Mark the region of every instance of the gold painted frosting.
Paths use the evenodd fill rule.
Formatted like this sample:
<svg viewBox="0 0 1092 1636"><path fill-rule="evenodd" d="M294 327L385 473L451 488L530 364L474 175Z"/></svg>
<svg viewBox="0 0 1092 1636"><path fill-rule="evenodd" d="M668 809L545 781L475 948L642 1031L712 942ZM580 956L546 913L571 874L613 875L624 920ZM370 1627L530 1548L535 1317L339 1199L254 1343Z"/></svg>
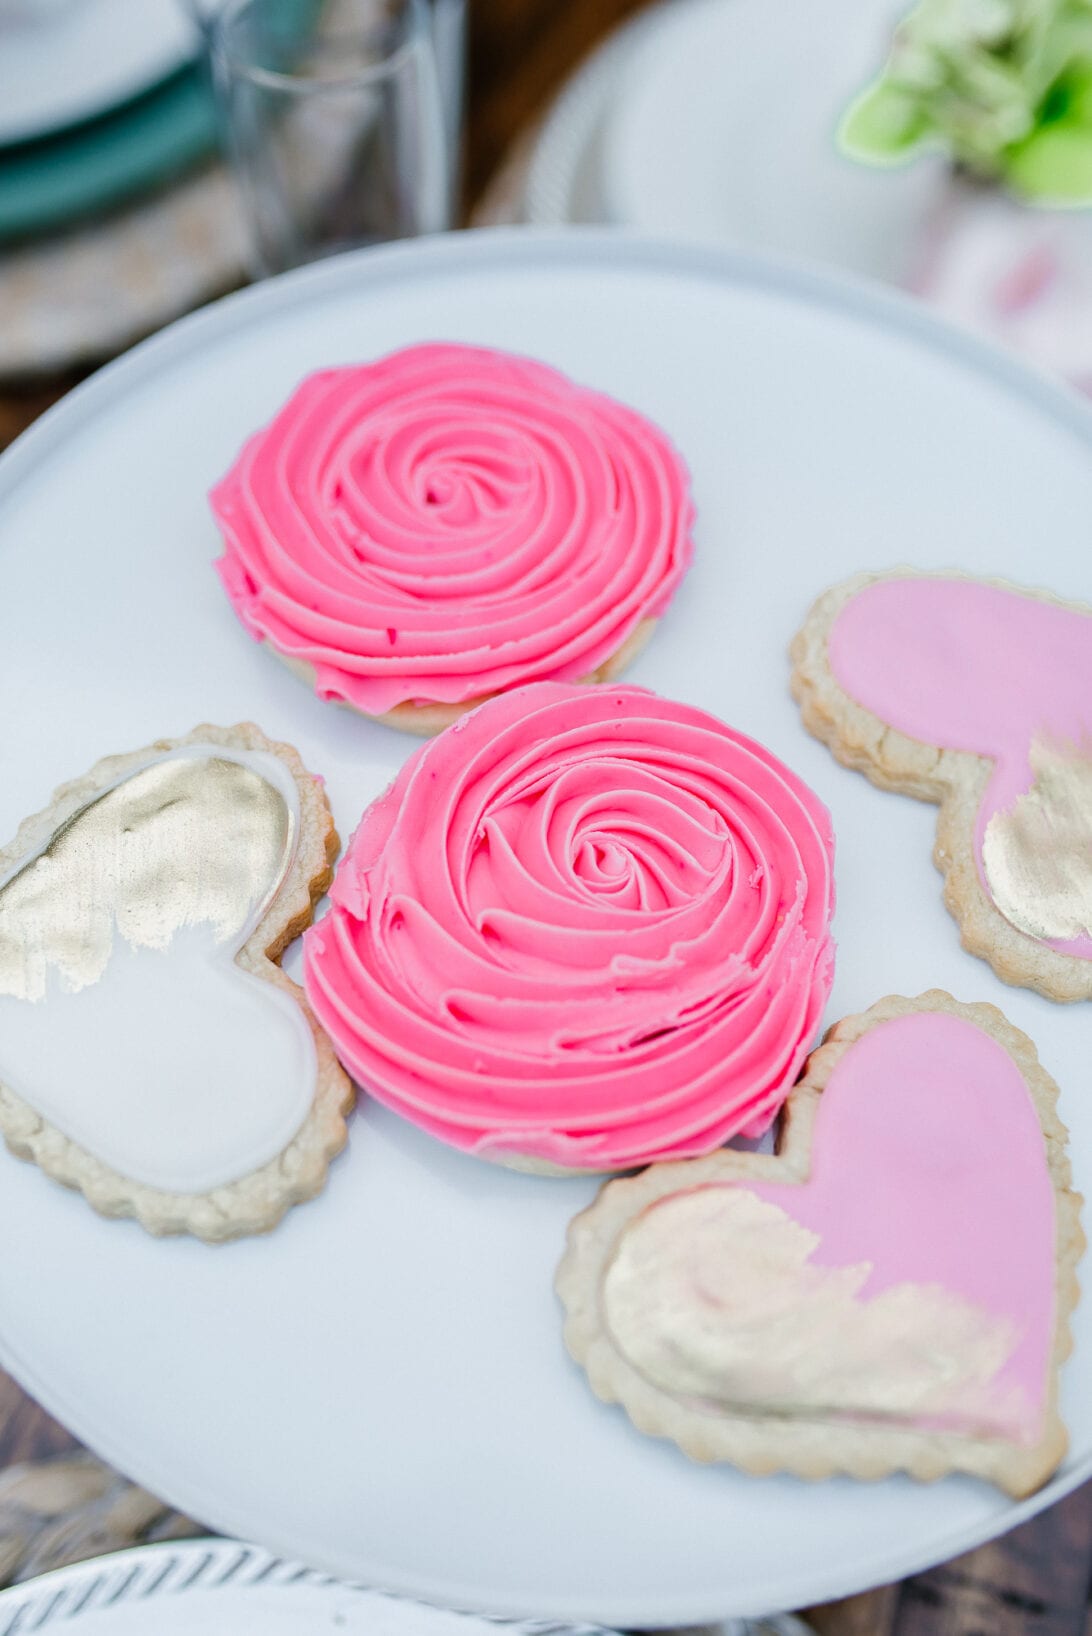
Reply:
<svg viewBox="0 0 1092 1636"><path fill-rule="evenodd" d="M105 972L118 936L134 948L165 949L181 928L210 924L217 944L239 934L257 909L262 908L283 877L295 844L296 818L283 793L251 767L222 755L198 752L167 757L141 769L79 810L54 833L45 848L0 886L0 994L35 1002L45 997L51 971L73 993L97 982Z"/></svg>
<svg viewBox="0 0 1092 1636"><path fill-rule="evenodd" d="M985 874L996 905L1013 926L1038 939L1067 941L1092 934L1092 748L1035 738L1030 746L1029 761L1035 777L1032 787L1008 810L994 813L986 828L982 852Z"/></svg>
<svg viewBox="0 0 1092 1636"><path fill-rule="evenodd" d="M937 1285L899 1284L867 1299L861 1294L872 1269L867 1261L837 1268L812 1263L821 1240L776 1205L741 1187L710 1185L675 1194L649 1207L626 1228L603 1277L602 1296L604 1319L618 1349L647 1380L678 1399L697 1400L711 1410L748 1409L787 1415L836 1415L918 1422L966 1413L979 1419L986 1403L1004 1415L993 1381L1016 1343L1013 1326Z"/></svg>

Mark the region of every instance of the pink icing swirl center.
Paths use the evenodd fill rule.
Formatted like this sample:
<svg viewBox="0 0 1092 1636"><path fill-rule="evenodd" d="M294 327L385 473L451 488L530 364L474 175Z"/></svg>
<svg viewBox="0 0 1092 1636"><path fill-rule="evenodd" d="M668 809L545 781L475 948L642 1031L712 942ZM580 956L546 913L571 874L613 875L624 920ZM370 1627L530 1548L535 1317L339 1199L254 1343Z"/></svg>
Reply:
<svg viewBox="0 0 1092 1636"><path fill-rule="evenodd" d="M251 439L210 498L226 544L217 568L237 614L252 634L314 667L318 693L378 715L405 701L462 702L532 680L585 678L621 648L642 621L662 613L690 561L692 512L685 466L663 433L636 412L538 363L485 349L434 344L405 349L373 364L320 372L306 379L270 425Z"/></svg>
<svg viewBox="0 0 1092 1636"><path fill-rule="evenodd" d="M389 791L368 809L337 872L330 913L305 936L305 980L311 1003L344 1062L367 1090L435 1135L473 1153L520 1153L577 1168L609 1169L710 1151L734 1134L760 1135L789 1092L816 1031L832 980L833 837L828 815L811 791L767 750L702 712L631 687L589 688L543 683L517 690L479 707L410 759Z"/></svg>

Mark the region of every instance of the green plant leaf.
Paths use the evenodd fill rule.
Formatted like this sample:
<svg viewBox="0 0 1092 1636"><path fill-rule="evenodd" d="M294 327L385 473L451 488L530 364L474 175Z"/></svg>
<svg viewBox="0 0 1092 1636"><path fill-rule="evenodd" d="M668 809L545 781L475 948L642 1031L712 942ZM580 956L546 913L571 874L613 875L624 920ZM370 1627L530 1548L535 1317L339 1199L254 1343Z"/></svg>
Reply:
<svg viewBox="0 0 1092 1636"><path fill-rule="evenodd" d="M1092 130L1092 61L1080 61L1071 68L1069 74L1069 112L1071 121Z"/></svg>
<svg viewBox="0 0 1092 1636"><path fill-rule="evenodd" d="M916 98L899 87L881 81L869 87L850 105L839 127L838 140L843 150L853 158L878 163L896 163L907 159L929 134L929 122Z"/></svg>
<svg viewBox="0 0 1092 1636"><path fill-rule="evenodd" d="M1071 115L1069 119L1040 128L1005 156L1005 181L1011 189L1027 199L1043 203L1074 206L1092 203L1092 127Z"/></svg>

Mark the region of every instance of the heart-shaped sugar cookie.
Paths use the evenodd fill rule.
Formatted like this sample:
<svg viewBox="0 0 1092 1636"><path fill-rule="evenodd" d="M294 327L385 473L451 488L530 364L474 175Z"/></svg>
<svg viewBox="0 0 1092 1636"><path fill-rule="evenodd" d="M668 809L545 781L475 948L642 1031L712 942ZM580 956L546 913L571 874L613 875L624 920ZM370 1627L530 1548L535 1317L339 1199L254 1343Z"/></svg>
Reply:
<svg viewBox="0 0 1092 1636"><path fill-rule="evenodd" d="M793 644L793 687L807 727L845 764L865 773L876 785L940 803L934 859L945 876L945 898L969 951L987 959L1002 979L1064 1002L1092 997L1092 608L997 581L900 569L888 574L862 574L828 591L817 601Z"/></svg>
<svg viewBox="0 0 1092 1636"><path fill-rule="evenodd" d="M1065 1436L1056 1411L1056 1370L1069 1345L1068 1317L1077 1295L1074 1268L1083 1244L1054 1087L1027 1039L990 1006L963 1006L936 990L914 1001L893 997L836 1026L788 1100L777 1156L722 1151L705 1159L653 1166L634 1178L612 1182L573 1224L557 1286L568 1313L565 1340L601 1398L620 1401L640 1429L671 1438L695 1459L729 1461L750 1470L876 1477L902 1468L925 1479L956 1469L977 1473L1018 1494L1039 1486L1064 1452Z"/></svg>
<svg viewBox="0 0 1092 1636"><path fill-rule="evenodd" d="M58 791L49 809L24 823L13 845L0 854L0 1130L13 1151L84 1194L105 1215L133 1215L155 1233L189 1231L212 1242L271 1227L289 1205L311 1196L321 1186L329 1160L343 1145L351 1088L299 990L275 964L282 950L310 922L313 902L328 883L337 842L325 797L294 751L244 727L201 727L186 738L101 762L85 777Z"/></svg>

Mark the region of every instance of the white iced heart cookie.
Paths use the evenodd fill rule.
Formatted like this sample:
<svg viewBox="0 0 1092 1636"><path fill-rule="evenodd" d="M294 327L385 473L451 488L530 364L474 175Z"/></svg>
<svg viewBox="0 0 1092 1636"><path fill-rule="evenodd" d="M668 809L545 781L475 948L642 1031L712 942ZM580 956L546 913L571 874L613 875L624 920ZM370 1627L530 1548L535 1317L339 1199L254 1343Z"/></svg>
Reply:
<svg viewBox="0 0 1092 1636"><path fill-rule="evenodd" d="M99 762L86 776L58 790L50 807L24 823L13 845L0 852L0 1129L12 1151L83 1194L102 1214L135 1216L153 1233L189 1232L212 1242L272 1228L288 1207L321 1189L330 1159L344 1146L352 1089L298 989L275 962L311 920L313 904L328 885L338 842L324 794L290 747L272 743L250 724L228 729L202 726L186 737Z"/></svg>

